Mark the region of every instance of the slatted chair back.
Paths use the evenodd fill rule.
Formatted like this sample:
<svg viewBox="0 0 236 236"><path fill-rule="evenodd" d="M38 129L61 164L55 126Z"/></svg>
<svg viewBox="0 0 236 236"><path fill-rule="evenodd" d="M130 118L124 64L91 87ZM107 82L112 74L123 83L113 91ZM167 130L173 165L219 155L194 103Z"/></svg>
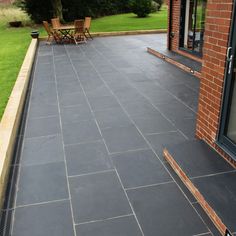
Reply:
<svg viewBox="0 0 236 236"><path fill-rule="evenodd" d="M46 31L48 35L48 36L52 36L53 34L51 30L48 22L47 21L43 21L43 24L44 28Z"/></svg>
<svg viewBox="0 0 236 236"><path fill-rule="evenodd" d="M86 39L84 33L84 20L75 20L74 23L75 30L74 31L74 40L76 44L84 42L86 42Z"/></svg>
<svg viewBox="0 0 236 236"><path fill-rule="evenodd" d="M88 38L93 39L93 38L90 33L91 21L91 17L85 17L84 30L84 34L86 38Z"/></svg>
<svg viewBox="0 0 236 236"><path fill-rule="evenodd" d="M57 28L61 26L60 20L58 16L57 18L55 18L51 19L52 26L53 28Z"/></svg>

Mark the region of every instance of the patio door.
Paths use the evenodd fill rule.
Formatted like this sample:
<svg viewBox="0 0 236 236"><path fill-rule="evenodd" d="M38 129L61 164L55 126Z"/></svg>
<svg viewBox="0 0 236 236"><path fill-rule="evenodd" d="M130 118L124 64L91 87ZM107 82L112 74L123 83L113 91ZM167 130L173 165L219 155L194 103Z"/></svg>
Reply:
<svg viewBox="0 0 236 236"><path fill-rule="evenodd" d="M186 50L191 53L201 56L202 55L202 51L204 40L205 22L206 8L207 0L182 0L181 3L181 8L180 29L180 49Z"/></svg>
<svg viewBox="0 0 236 236"><path fill-rule="evenodd" d="M234 11L231 28L231 34L230 38L228 51L227 56L227 64L225 76L226 76L225 81L225 86L223 104L222 111L221 124L219 136L219 142L231 152L236 159L236 15ZM236 3L234 8L236 9Z"/></svg>

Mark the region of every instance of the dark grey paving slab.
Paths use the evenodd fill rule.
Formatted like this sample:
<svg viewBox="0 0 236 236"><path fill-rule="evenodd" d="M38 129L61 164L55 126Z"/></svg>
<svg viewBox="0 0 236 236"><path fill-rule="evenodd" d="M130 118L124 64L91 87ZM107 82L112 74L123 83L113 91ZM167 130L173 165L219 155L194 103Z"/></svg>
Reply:
<svg viewBox="0 0 236 236"><path fill-rule="evenodd" d="M84 103L85 104L74 105L76 106L61 107L60 112L61 110L61 119L63 124L70 123L76 123L80 121L90 120L93 119L93 116L88 104Z"/></svg>
<svg viewBox="0 0 236 236"><path fill-rule="evenodd" d="M59 102L60 106L73 106L83 104L87 104L87 102L86 98L84 94L80 92L81 93L69 93L59 94Z"/></svg>
<svg viewBox="0 0 236 236"><path fill-rule="evenodd" d="M79 225L77 226L76 227L77 236L83 235L84 236L95 236L93 235L100 236L141 236L142 234L134 217L135 216L127 216L125 217L124 217L108 220L97 222Z"/></svg>
<svg viewBox="0 0 236 236"><path fill-rule="evenodd" d="M198 102L198 92L196 92L190 88L186 86L183 84L177 84L179 85L174 85L167 87L168 91L169 91L178 98L185 104L192 108L195 112L197 112Z"/></svg>
<svg viewBox="0 0 236 236"><path fill-rule="evenodd" d="M57 117L36 118L34 119L29 119L27 124L25 133L25 137L30 138L35 137L52 135L56 134L60 134L61 131L60 126L59 117L55 116Z"/></svg>
<svg viewBox="0 0 236 236"><path fill-rule="evenodd" d="M153 106L147 101L143 102L137 101L139 102L132 102L124 104L123 105L127 112L131 117L149 118L154 118L161 114L160 113L154 106Z"/></svg>
<svg viewBox="0 0 236 236"><path fill-rule="evenodd" d="M81 121L77 123L73 123L63 124L63 133L64 141L65 145L71 144L75 144L88 142L100 140L101 138L98 128L95 122L96 121L90 120L88 121Z"/></svg>
<svg viewBox="0 0 236 236"><path fill-rule="evenodd" d="M62 82L59 81L57 84L57 86L58 92L60 97L61 94L72 93L81 93L82 91L82 89L80 85L79 81L69 82L68 81Z"/></svg>
<svg viewBox="0 0 236 236"><path fill-rule="evenodd" d="M42 102L36 101L38 102L31 103L30 106L28 114L29 119L34 118L44 117L53 116L58 116L59 114L58 109L58 105L56 104L50 104L43 102Z"/></svg>
<svg viewBox="0 0 236 236"><path fill-rule="evenodd" d="M188 177L197 177L207 175L215 174L234 170L232 166L226 162L223 158L204 142L199 140L194 141L187 141L179 143L176 145L168 145L167 148L169 152L174 159L183 170Z"/></svg>
<svg viewBox="0 0 236 236"><path fill-rule="evenodd" d="M121 107L113 107L111 108L106 110L100 111L95 112L94 114L100 128L103 129L114 127L118 127L127 126L131 124L131 120L129 118L122 109Z"/></svg>
<svg viewBox="0 0 236 236"><path fill-rule="evenodd" d="M141 131L142 133L146 134L159 133L164 132L175 131L176 129L166 118L161 115L159 115L154 117L148 118L133 118L134 121L136 125Z"/></svg>
<svg viewBox="0 0 236 236"><path fill-rule="evenodd" d="M31 206L19 208L16 209L14 225L13 236L43 236L41 235L48 236L74 236L73 226L71 213L69 201L61 201L63 202L47 203L47 204Z"/></svg>
<svg viewBox="0 0 236 236"><path fill-rule="evenodd" d="M130 150L134 150L139 149L148 148L148 146L144 139L133 124L128 126L110 128L103 130L102 129L102 134L105 140L107 146L110 153L118 152L122 152Z"/></svg>
<svg viewBox="0 0 236 236"><path fill-rule="evenodd" d="M101 97L89 98L89 102L93 111L100 111L105 110L111 108L120 107L119 103L117 101L114 96L105 96Z"/></svg>
<svg viewBox="0 0 236 236"><path fill-rule="evenodd" d="M163 104L159 104L158 107L161 112L169 119L174 122L177 120L187 119L191 119L195 118L196 115L195 114L191 109L187 107L182 103L176 100L174 100L171 102Z"/></svg>
<svg viewBox="0 0 236 236"><path fill-rule="evenodd" d="M67 162L68 174L70 176L74 175L78 175L95 172L101 171L108 170L113 168L113 165L109 157L105 146L103 142L102 141L99 141L95 142L85 144L75 145L74 145L66 147L65 150Z"/></svg>
<svg viewBox="0 0 236 236"><path fill-rule="evenodd" d="M22 160L21 161L21 165L33 165L44 164L48 163L64 161L64 158L62 144L63 146L61 135L55 135L51 136L43 137L29 139L25 139L24 144L23 151L21 156Z"/></svg>
<svg viewBox="0 0 236 236"><path fill-rule="evenodd" d="M157 186L143 188L135 190L128 190L127 192L132 205L142 228L145 235L156 236L158 231L158 235L179 235L184 236L195 235L205 233L209 231L187 200L180 191L177 186L173 183L166 184Z"/></svg>
<svg viewBox="0 0 236 236"><path fill-rule="evenodd" d="M196 127L196 118L193 119L189 118L191 119L186 119L176 120L175 123L175 127L179 130L187 137L191 140L195 139Z"/></svg>
<svg viewBox="0 0 236 236"><path fill-rule="evenodd" d="M174 132L160 133L158 134L146 135L147 140L148 140L155 151L159 157L159 158L163 159L163 150L167 145L176 144L180 143L186 140L186 139L181 133L177 131L172 131Z"/></svg>
<svg viewBox="0 0 236 236"><path fill-rule="evenodd" d="M75 222L78 223L87 222L97 220L102 220L113 217L130 214L131 210L129 204L115 171L109 171L109 172L90 175L86 175L72 178L70 178L70 185L72 201L72 205L73 209Z"/></svg>
<svg viewBox="0 0 236 236"><path fill-rule="evenodd" d="M150 150L139 150L141 151L125 152L127 153L117 154L112 156L113 161L118 172L122 182L125 188L130 188L142 186L162 183L172 181L172 179L154 153Z"/></svg>
<svg viewBox="0 0 236 236"><path fill-rule="evenodd" d="M17 205L25 205L56 200L64 199L68 198L68 188L66 178L66 174L64 162L60 162L58 163L53 163L41 165L31 166L24 166L21 168L20 177L17 196Z"/></svg>
<svg viewBox="0 0 236 236"><path fill-rule="evenodd" d="M221 236L221 234L220 233L212 222L210 218L208 216L204 211L200 205L199 203L195 203L194 205L193 203L194 208L196 209L198 213L202 218L206 225L209 229L212 234L212 235L217 236Z"/></svg>
<svg viewBox="0 0 236 236"><path fill-rule="evenodd" d="M232 172L234 173L229 173L194 179L192 180L194 184L199 190L209 204L215 211L222 220L226 226L230 229L231 232L236 232L236 214L235 216L236 208L236 187L235 183L236 179L236 172Z"/></svg>

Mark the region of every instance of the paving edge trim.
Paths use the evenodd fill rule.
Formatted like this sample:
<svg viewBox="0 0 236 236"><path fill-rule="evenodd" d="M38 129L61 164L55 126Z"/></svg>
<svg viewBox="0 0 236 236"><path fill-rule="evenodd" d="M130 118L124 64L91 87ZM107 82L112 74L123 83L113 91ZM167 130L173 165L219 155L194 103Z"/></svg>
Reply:
<svg viewBox="0 0 236 236"><path fill-rule="evenodd" d="M164 157L169 164L185 185L192 194L196 199L206 213L210 218L214 224L223 236L224 236L227 228L220 218L213 209L204 198L203 196L191 181L184 172L171 155L166 148L163 151L163 153Z"/></svg>
<svg viewBox="0 0 236 236"><path fill-rule="evenodd" d="M174 65L179 68L185 71L186 72L190 73L200 79L201 79L201 73L197 71L193 70L193 69L178 62L157 51L151 48L147 47L147 52L161 59L166 61L171 64Z"/></svg>
<svg viewBox="0 0 236 236"><path fill-rule="evenodd" d="M126 31L122 31L106 32L95 32L90 34L94 37L100 37L117 36L134 35L151 34L156 34L167 33L167 30L165 29L159 29L157 30L142 30ZM47 37L40 37L39 39L43 41L47 39Z"/></svg>
<svg viewBox="0 0 236 236"><path fill-rule="evenodd" d="M8 177L11 163L14 152L17 135L20 124L22 114L28 86L30 79L32 69L37 48L38 43L38 39L32 39L17 78L10 96L6 107L0 123L0 207L3 206L6 187L8 182Z"/></svg>

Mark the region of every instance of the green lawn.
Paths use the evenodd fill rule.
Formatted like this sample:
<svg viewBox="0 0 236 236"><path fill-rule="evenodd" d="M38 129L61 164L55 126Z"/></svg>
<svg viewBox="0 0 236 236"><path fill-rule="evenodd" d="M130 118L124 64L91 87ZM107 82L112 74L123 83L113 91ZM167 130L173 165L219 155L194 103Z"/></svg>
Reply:
<svg viewBox="0 0 236 236"><path fill-rule="evenodd" d="M12 28L8 27L7 22L15 20L21 20L25 23L29 22L28 17L18 9L14 8L4 7L0 5L0 121L6 105L16 79L31 39L30 34L32 27ZM167 29L167 8L165 5L160 12L152 14L146 18L137 18L133 13L104 17L92 20L92 26L91 31L94 32L126 31L137 30L162 29ZM41 36L46 34L42 27L38 27Z"/></svg>
<svg viewBox="0 0 236 236"><path fill-rule="evenodd" d="M116 15L112 16L108 16L93 20L92 22L91 29L92 32L101 32L122 31L143 30L164 29L168 28L167 27L167 11L166 6L164 6L161 11L151 14L146 18L137 18L136 15L132 14L132 13Z"/></svg>

